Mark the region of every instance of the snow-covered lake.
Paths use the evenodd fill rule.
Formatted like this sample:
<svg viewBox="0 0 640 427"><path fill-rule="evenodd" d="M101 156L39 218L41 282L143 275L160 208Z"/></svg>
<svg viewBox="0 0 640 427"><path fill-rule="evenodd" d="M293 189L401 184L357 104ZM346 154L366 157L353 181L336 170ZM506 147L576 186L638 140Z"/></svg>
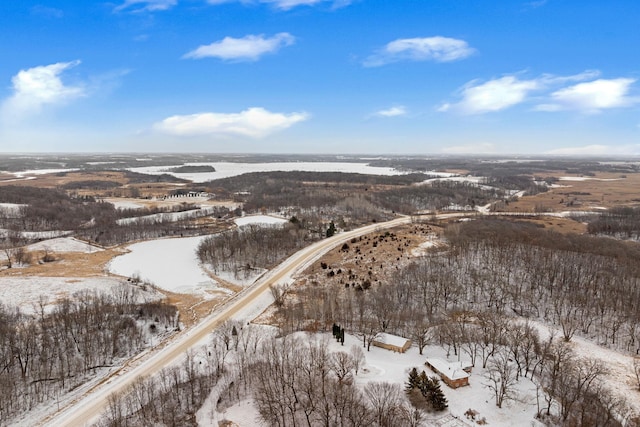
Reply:
<svg viewBox="0 0 640 427"><path fill-rule="evenodd" d="M198 236L196 237L161 239L148 241L134 244L128 247L129 253L113 258L108 267L110 272L116 274L129 277L138 276L143 280L150 282L162 289L178 293L193 293L211 296L207 291L226 291L217 284L206 272L201 266L197 257L196 250L199 243L208 236Z"/></svg>
<svg viewBox="0 0 640 427"><path fill-rule="evenodd" d="M163 166L141 167L129 169L135 172L155 175L166 173L198 183L218 179L236 176L253 172L292 171L357 173L372 175L400 175L405 173L392 168L386 167L373 167L365 163L345 162L285 162L251 163L217 162L210 163L187 163L186 166L211 166L215 168L216 172L196 173L178 173L170 172L170 168L182 166L183 165L169 166Z"/></svg>

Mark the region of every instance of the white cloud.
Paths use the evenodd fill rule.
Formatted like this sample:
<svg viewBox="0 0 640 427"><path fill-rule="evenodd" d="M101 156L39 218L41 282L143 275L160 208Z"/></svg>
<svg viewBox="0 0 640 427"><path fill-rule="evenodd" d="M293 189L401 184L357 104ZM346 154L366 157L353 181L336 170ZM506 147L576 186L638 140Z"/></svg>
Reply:
<svg viewBox="0 0 640 427"><path fill-rule="evenodd" d="M606 109L624 107L630 106L639 102L640 100L629 96L631 85L637 80L628 78L618 78L616 79L600 79L588 82L581 83L568 87L557 90L550 95L551 102L538 105L535 110L543 111L578 110L587 113L596 113Z"/></svg>
<svg viewBox="0 0 640 427"><path fill-rule="evenodd" d="M291 45L295 42L295 37L286 32L277 34L270 38L265 38L264 35L248 35L242 38L238 38L226 37L220 41L215 42L208 45L203 45L185 55L184 58L197 59L212 57L233 61L256 61L263 55L269 53L274 53L283 47Z"/></svg>
<svg viewBox="0 0 640 427"><path fill-rule="evenodd" d="M260 107L253 107L238 113L203 113L188 115L177 115L169 117L155 124L153 128L158 131L178 136L225 135L237 135L255 138L261 138L277 131L286 129L309 118L308 113L274 113Z"/></svg>
<svg viewBox="0 0 640 427"><path fill-rule="evenodd" d="M532 92L539 92L538 101L543 100L532 109L538 111L555 112L565 110L576 110L587 113L599 112L604 109L630 106L640 103L640 99L629 96L632 84L637 80L628 78L610 79L595 79L600 76L600 72L596 70L588 70L578 74L566 76L558 76L546 74L530 79L522 79L515 75L508 75L485 82L475 80L468 83L459 90L460 101L456 102L446 102L439 106L438 111L445 112L450 111L465 114L480 114L500 111L528 101ZM565 87L560 87L571 83L578 83ZM549 92L555 87L555 91Z"/></svg>
<svg viewBox="0 0 640 427"><path fill-rule="evenodd" d="M365 60L363 65L369 67L376 67L404 60L415 61L425 61L430 60L438 62L448 62L463 59L473 54L476 50L468 46L467 41L439 36L434 37L418 38L398 39L391 42Z"/></svg>
<svg viewBox="0 0 640 427"><path fill-rule="evenodd" d="M451 111L456 111L466 114L479 114L499 111L523 102L530 92L541 88L541 83L536 80L519 80L516 76L510 75L479 84L473 81L466 85L462 90L462 100L455 104L445 103L438 110L442 112Z"/></svg>
<svg viewBox="0 0 640 427"><path fill-rule="evenodd" d="M536 1L532 1L525 3L525 6L528 8L535 9L543 6L547 4L548 2L548 0L534 0Z"/></svg>
<svg viewBox="0 0 640 427"><path fill-rule="evenodd" d="M375 116L384 117L395 117L402 116L407 114L407 110L406 107L402 106L393 106L391 108L379 111L374 114Z"/></svg>
<svg viewBox="0 0 640 427"><path fill-rule="evenodd" d="M494 143L478 143L476 144L472 144L457 146L444 147L441 151L446 154L489 154L496 153L497 149Z"/></svg>
<svg viewBox="0 0 640 427"><path fill-rule="evenodd" d="M352 0L208 0L209 4L217 5L218 4L238 2L244 4L258 4L258 3L271 5L277 9L284 10L289 10L299 6L313 6L325 3L332 3L332 8L338 8L347 6L352 3Z"/></svg>
<svg viewBox="0 0 640 427"><path fill-rule="evenodd" d="M117 12L125 10L129 10L133 12L152 11L162 11L167 10L177 5L178 0L125 0L125 2L115 8L114 11Z"/></svg>
<svg viewBox="0 0 640 427"><path fill-rule="evenodd" d="M70 62L59 63L22 70L12 78L14 94L3 102L2 109L2 115L17 119L27 115L39 112L45 105L63 104L73 99L86 95L86 90L82 85L73 86L64 84L60 77L63 72L80 64L79 60Z"/></svg>

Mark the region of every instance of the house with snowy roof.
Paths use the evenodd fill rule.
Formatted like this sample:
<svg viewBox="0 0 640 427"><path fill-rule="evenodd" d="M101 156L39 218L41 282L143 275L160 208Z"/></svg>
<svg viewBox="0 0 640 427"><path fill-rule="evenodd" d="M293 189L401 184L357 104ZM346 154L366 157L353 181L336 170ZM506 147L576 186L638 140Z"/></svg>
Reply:
<svg viewBox="0 0 640 427"><path fill-rule="evenodd" d="M471 369L470 365L459 362L450 362L436 358L430 358L426 360L425 365L429 367L432 371L439 375L442 380L451 388L460 388L458 387L469 385L469 380Z"/></svg>
<svg viewBox="0 0 640 427"><path fill-rule="evenodd" d="M379 333L376 339L372 341L372 345L392 351L396 352L403 353L411 346L411 340L398 336L390 334L384 333Z"/></svg>

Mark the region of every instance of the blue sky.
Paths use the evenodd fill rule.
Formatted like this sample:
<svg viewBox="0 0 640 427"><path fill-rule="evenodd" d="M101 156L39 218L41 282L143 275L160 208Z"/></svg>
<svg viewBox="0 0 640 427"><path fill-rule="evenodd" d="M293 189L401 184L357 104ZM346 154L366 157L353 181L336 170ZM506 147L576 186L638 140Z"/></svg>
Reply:
<svg viewBox="0 0 640 427"><path fill-rule="evenodd" d="M437 154L521 154L640 155L640 2L636 0L497 0L190 0L38 1L20 0L0 3L0 152L49 152L102 151Z"/></svg>

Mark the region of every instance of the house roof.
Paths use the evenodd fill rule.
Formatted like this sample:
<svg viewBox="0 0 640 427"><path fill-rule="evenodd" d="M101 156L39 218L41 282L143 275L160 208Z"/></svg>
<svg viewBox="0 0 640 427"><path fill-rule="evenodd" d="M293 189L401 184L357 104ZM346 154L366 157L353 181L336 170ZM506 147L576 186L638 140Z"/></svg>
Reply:
<svg viewBox="0 0 640 427"><path fill-rule="evenodd" d="M459 362L449 362L441 359L435 358L430 358L425 361L434 368L440 373L446 376L452 380L467 378L471 375L463 370L463 364Z"/></svg>
<svg viewBox="0 0 640 427"><path fill-rule="evenodd" d="M374 341L383 344L392 345L400 348L404 347L409 340L403 337L385 333L380 333Z"/></svg>

